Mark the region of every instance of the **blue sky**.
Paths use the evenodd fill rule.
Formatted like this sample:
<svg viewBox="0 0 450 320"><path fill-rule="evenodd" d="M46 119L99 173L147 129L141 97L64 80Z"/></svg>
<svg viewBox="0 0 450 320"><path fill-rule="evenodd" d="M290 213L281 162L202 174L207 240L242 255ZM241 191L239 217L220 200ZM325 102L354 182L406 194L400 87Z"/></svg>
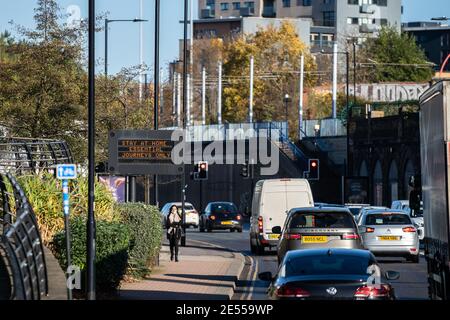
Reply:
<svg viewBox="0 0 450 320"><path fill-rule="evenodd" d="M118 72L123 66L131 66L139 64L139 23L114 23L110 25L109 46L110 73ZM182 38L183 30L182 24L178 22L183 19L183 0L161 0L161 65L164 65L177 58L179 44L178 39ZM2 0L0 14L0 30L11 30L10 20L14 20L15 23L29 27L34 27L33 10L37 2L36 0ZM450 6L448 0L403 0L404 10L403 21L429 20L433 16L450 16ZM97 13L109 12L109 19L132 19L139 16L140 0L96 0ZM150 20L144 24L145 40L144 50L145 54L144 61L149 65L153 65L154 23L154 0L144 0L144 18ZM87 16L87 0L57 0L64 12L71 5L80 6L82 18ZM104 57L104 32L99 32L96 38L97 58L102 62ZM194 0L194 17L197 17L197 1ZM99 72L104 69L99 67Z"/></svg>

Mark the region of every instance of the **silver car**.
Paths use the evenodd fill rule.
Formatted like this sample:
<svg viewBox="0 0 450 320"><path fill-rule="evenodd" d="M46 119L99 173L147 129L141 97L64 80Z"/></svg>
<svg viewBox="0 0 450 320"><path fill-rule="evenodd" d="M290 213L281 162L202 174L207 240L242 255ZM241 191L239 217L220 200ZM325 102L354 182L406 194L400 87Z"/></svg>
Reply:
<svg viewBox="0 0 450 320"><path fill-rule="evenodd" d="M272 233L282 233L278 245L278 262L280 263L288 251L307 249L327 249L332 248L355 249L363 249L363 247L357 227L352 214L348 209L332 207L323 207L319 208L304 208L292 209L289 213L283 230L279 227L274 227Z"/></svg>
<svg viewBox="0 0 450 320"><path fill-rule="evenodd" d="M400 210L384 209L386 210L374 210L366 211L360 218L358 224L359 234L361 235L364 247L369 250L374 254L378 256L387 256L404 257L408 260L414 263L419 263L419 239L417 230L408 214Z"/></svg>

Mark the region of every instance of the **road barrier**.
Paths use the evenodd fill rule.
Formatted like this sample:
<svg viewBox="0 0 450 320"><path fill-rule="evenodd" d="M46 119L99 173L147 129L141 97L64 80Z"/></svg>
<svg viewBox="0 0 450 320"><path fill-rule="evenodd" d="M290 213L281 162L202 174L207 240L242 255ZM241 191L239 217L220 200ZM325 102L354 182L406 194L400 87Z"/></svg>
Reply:
<svg viewBox="0 0 450 320"><path fill-rule="evenodd" d="M0 277L9 281L2 281L4 287L9 282L9 299L16 300L39 300L48 294L48 284L47 271L43 246L35 214L24 192L14 177L9 174L0 174L0 240L0 258L4 268L0 268L1 272ZM4 299L8 288L3 287L1 291Z"/></svg>

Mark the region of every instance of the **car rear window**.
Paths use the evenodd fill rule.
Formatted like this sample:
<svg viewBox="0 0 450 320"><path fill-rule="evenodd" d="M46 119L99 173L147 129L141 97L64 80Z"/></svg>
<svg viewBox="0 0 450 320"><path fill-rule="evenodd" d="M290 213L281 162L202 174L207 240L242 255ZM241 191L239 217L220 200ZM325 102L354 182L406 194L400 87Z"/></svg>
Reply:
<svg viewBox="0 0 450 320"><path fill-rule="evenodd" d="M284 269L284 277L295 276L326 275L338 275L342 274L346 275L367 275L368 267L375 262L365 257L352 256L346 255L331 255L329 256L321 255L319 256L312 256L295 258L287 260Z"/></svg>
<svg viewBox="0 0 450 320"><path fill-rule="evenodd" d="M185 205L185 209L187 212L187 210L191 211L189 210L194 210L194 207L191 205ZM179 206L177 207L179 212L183 209L181 208L183 207Z"/></svg>
<svg viewBox="0 0 450 320"><path fill-rule="evenodd" d="M386 213L384 214L371 214L367 215L366 220L366 225L402 225L411 224L411 221L409 217L405 214L398 214Z"/></svg>
<svg viewBox="0 0 450 320"><path fill-rule="evenodd" d="M355 228L354 222L352 217L349 213L341 212L332 212L308 213L298 213L293 216L290 223L290 228Z"/></svg>
<svg viewBox="0 0 450 320"><path fill-rule="evenodd" d="M228 204L224 203L225 204L212 204L211 207L211 213L218 214L236 214L238 211L236 206L232 204Z"/></svg>

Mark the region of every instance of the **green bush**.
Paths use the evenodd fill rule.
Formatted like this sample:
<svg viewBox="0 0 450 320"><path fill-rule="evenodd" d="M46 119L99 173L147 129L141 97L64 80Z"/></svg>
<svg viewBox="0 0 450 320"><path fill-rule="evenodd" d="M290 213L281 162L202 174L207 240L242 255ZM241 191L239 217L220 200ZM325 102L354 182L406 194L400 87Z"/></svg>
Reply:
<svg viewBox="0 0 450 320"><path fill-rule="evenodd" d="M126 272L128 264L128 250L130 243L130 231L128 227L122 223L103 221L96 221L96 285L98 290L105 291L114 290L118 287ZM86 269L86 219L79 217L75 217L71 219L72 260L72 264L81 268L83 279ZM60 232L55 235L53 240L57 258L61 266L65 269L67 268L65 234L64 232Z"/></svg>
<svg viewBox="0 0 450 320"><path fill-rule="evenodd" d="M147 275L155 258L159 253L161 245L163 231L161 221L161 215L158 208L140 203L116 204L116 210L121 217L123 223L129 226L131 237L129 252L129 272L132 276L139 277L143 277Z"/></svg>
<svg viewBox="0 0 450 320"><path fill-rule="evenodd" d="M36 214L43 241L45 245L49 245L55 234L63 230L64 226L64 221L62 201L62 183L49 173L35 176L26 176L18 177L18 181L25 192ZM95 188L95 198L96 196L95 209L97 220L110 221L119 221L119 217L115 215L114 208L114 198L110 191L102 183L96 183ZM87 216L88 191L87 190L88 183L86 177L81 177L76 180L70 182L70 193L71 215L76 217L83 216Z"/></svg>

